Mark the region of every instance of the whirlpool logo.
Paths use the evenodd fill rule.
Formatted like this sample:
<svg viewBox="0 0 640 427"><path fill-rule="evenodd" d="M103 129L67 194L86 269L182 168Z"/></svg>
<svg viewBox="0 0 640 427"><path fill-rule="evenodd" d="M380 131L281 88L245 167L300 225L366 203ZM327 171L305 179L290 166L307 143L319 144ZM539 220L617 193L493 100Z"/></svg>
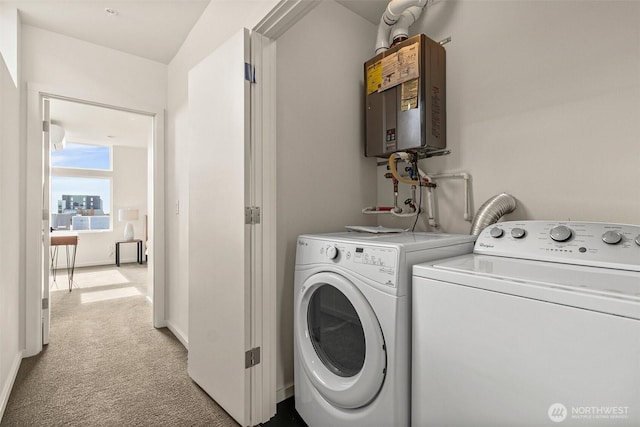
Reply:
<svg viewBox="0 0 640 427"><path fill-rule="evenodd" d="M556 422L554 423L559 423L565 420L567 416L567 408L563 404L559 403L554 403L549 407L548 411L548 415L551 421Z"/></svg>

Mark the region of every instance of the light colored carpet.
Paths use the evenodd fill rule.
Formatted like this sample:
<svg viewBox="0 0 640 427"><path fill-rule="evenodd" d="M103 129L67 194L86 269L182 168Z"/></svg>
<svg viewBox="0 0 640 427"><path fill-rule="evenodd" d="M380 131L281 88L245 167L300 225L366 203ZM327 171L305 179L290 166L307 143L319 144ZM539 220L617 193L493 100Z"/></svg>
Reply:
<svg viewBox="0 0 640 427"><path fill-rule="evenodd" d="M237 426L234 420L213 401L187 376L187 351L168 329L154 329L151 323L151 307L146 301L146 266L130 264L119 267L105 267L105 277L125 277L127 282L98 287L74 287L72 292L51 292L52 317L50 343L41 354L23 360L2 421L2 426ZM98 274L99 268L76 269L77 278L85 274ZM66 282L66 273L57 280Z"/></svg>

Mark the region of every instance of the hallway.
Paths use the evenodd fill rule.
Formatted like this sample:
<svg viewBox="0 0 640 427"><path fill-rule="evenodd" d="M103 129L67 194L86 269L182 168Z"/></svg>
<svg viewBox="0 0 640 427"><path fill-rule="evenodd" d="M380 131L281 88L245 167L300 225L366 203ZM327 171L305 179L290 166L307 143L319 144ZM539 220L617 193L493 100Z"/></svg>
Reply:
<svg viewBox="0 0 640 427"><path fill-rule="evenodd" d="M52 312L50 342L41 354L23 360L0 426L49 426L53 425L94 426L134 425L139 426L236 426L237 424L190 379L187 373L187 351L168 329L154 329L151 323L151 307L146 298L146 267L135 264L123 264L121 268L107 266L75 269L77 281L95 276L111 278L108 285L74 288L72 292L58 291L51 293ZM67 281L64 271L57 280Z"/></svg>

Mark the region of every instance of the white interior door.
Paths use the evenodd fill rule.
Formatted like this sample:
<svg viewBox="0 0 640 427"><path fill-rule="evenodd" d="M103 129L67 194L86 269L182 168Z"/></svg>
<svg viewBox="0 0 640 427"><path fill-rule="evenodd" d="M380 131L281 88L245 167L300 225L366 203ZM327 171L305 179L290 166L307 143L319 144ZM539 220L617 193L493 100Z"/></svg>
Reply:
<svg viewBox="0 0 640 427"><path fill-rule="evenodd" d="M50 284L50 264L51 260L50 255L50 214L49 210L50 200L50 179L49 175L50 163L50 135L49 131L50 123L50 99L42 98L42 115L43 119L42 144L43 165L42 182L42 281L42 345L48 344L49 340L50 320L50 300L49 296Z"/></svg>
<svg viewBox="0 0 640 427"><path fill-rule="evenodd" d="M191 135L189 153L189 343L188 374L219 404L243 426L255 424L251 419L251 369L245 368L245 352L251 348L251 243L254 226L245 223L245 210L252 202L250 132L250 83L245 78L245 64L249 62L250 47L248 30L244 30L231 38L189 72L189 110Z"/></svg>

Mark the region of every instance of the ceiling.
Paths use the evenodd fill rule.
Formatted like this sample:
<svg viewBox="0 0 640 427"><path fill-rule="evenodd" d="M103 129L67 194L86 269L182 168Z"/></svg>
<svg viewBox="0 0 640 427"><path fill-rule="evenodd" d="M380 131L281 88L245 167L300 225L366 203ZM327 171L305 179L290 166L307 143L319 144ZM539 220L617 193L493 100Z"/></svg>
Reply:
<svg viewBox="0 0 640 427"><path fill-rule="evenodd" d="M210 2L237 1L233 0L119 0L112 1L95 0L0 0L3 4L18 7L23 24L30 25L162 63L168 64L178 51L192 28ZM146 116L84 104L52 99L51 114L52 122L64 127L68 141L146 147L150 140L152 119ZM390 0L336 0L342 5L376 25ZM117 14L109 15L104 9L114 9Z"/></svg>
<svg viewBox="0 0 640 427"><path fill-rule="evenodd" d="M170 62L203 12L210 2L238 1L233 0L55 0L0 0L3 4L15 6L19 9L22 23L86 41L166 64ZM336 1L374 24L377 24L389 0L338 0ZM117 11L115 15L107 14L106 9Z"/></svg>
<svg viewBox="0 0 640 427"><path fill-rule="evenodd" d="M103 145L114 145L147 148L152 136L153 117L145 115L63 100L52 99L50 103L50 116L52 124L57 124L64 129L67 142L84 143Z"/></svg>
<svg viewBox="0 0 640 427"><path fill-rule="evenodd" d="M210 0L117 0L113 1L95 0L0 0L4 4L15 6L19 9L22 23L90 42L166 64L173 58L208 4ZM106 13L105 9L115 10L118 14L112 15Z"/></svg>
<svg viewBox="0 0 640 427"><path fill-rule="evenodd" d="M335 0L340 4L374 24L378 24L385 9L390 0Z"/></svg>

